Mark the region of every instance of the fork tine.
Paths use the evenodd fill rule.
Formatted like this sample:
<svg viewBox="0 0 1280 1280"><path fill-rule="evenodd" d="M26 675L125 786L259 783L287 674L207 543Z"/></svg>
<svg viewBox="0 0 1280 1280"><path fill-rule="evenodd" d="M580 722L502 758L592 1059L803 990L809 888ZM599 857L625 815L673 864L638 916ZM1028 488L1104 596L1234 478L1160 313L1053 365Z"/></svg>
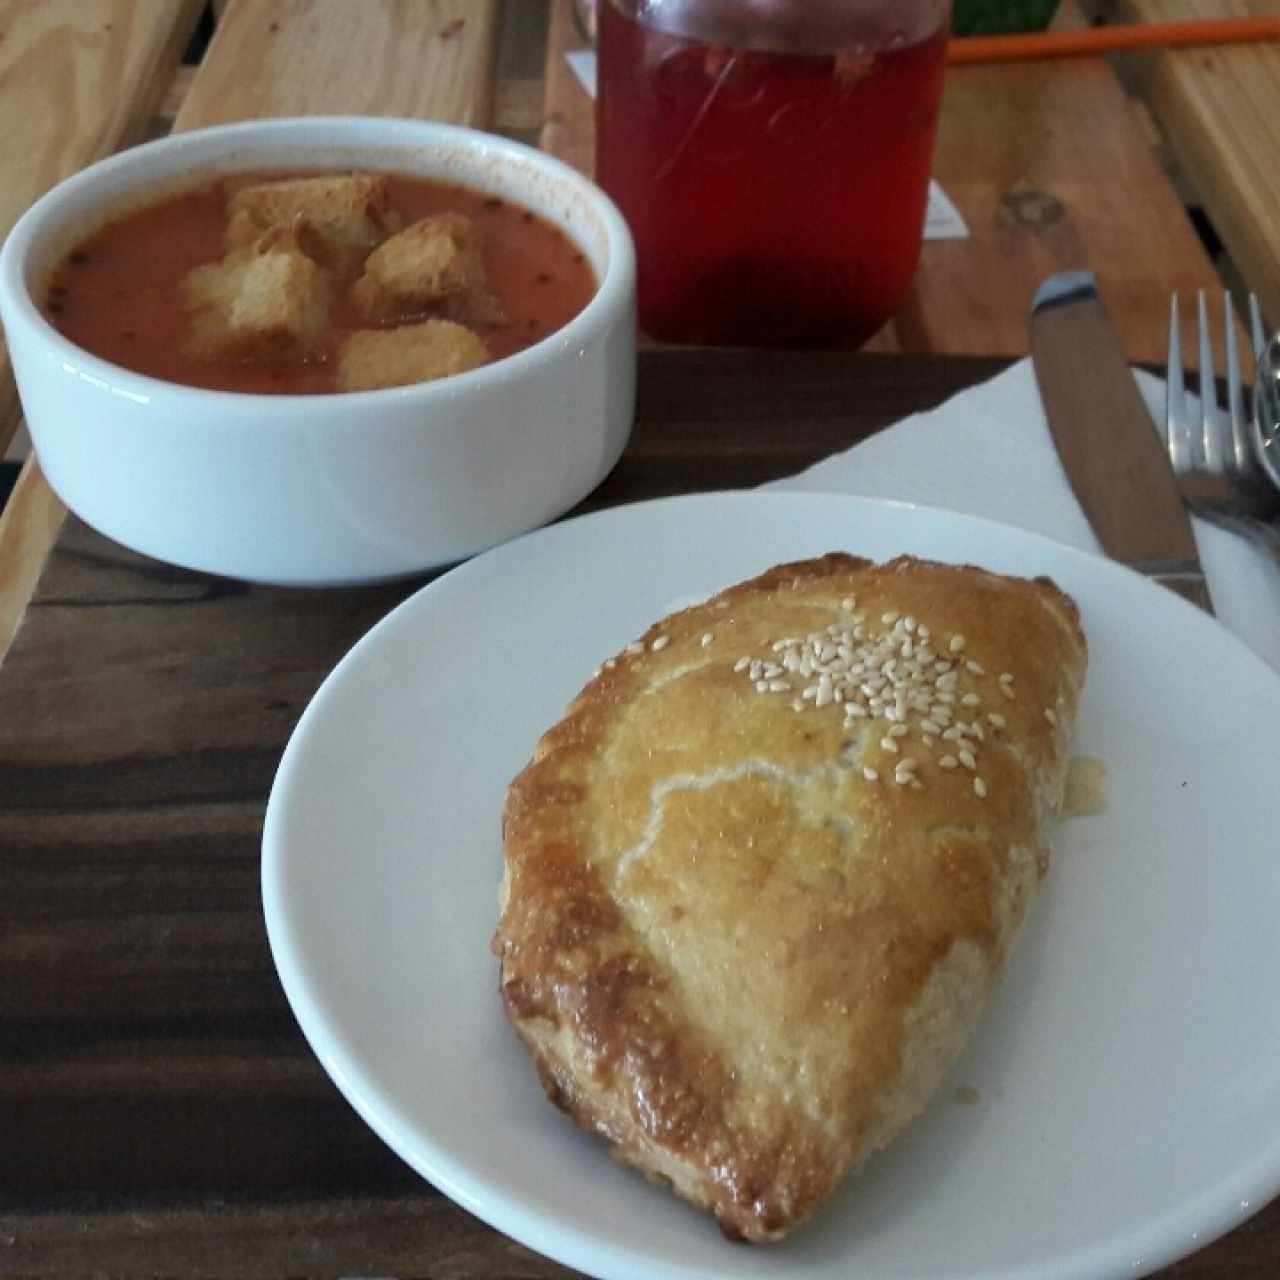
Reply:
<svg viewBox="0 0 1280 1280"><path fill-rule="evenodd" d="M1185 387L1181 347L1181 332L1178 296L1176 292L1171 296L1166 388L1165 441L1175 473L1182 474L1190 467L1190 429L1185 404Z"/></svg>
<svg viewBox="0 0 1280 1280"><path fill-rule="evenodd" d="M1230 294L1227 290L1224 294L1224 338L1226 353L1226 369L1229 427L1230 433L1228 466L1241 476L1249 475L1254 469L1244 407L1243 385L1236 332L1236 320Z"/></svg>
<svg viewBox="0 0 1280 1280"><path fill-rule="evenodd" d="M1256 293L1251 291L1248 299L1249 305L1252 352L1256 366L1260 362L1262 353L1267 340L1265 326L1263 322L1259 301Z"/></svg>
<svg viewBox="0 0 1280 1280"><path fill-rule="evenodd" d="M1224 466L1224 451L1221 438L1212 349L1205 291L1199 290L1197 296L1197 318L1199 359L1198 392L1201 404L1201 429L1193 460L1199 462L1210 472L1221 472Z"/></svg>

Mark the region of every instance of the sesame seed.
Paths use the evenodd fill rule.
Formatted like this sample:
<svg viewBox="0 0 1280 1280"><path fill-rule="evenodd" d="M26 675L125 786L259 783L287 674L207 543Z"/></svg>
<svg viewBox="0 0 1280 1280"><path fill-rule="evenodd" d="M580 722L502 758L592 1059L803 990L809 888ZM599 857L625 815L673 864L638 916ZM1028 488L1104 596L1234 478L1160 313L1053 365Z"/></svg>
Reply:
<svg viewBox="0 0 1280 1280"><path fill-rule="evenodd" d="M657 652L667 647L670 642L670 638L664 635L660 635L653 640L650 647L653 652Z"/></svg>
<svg viewBox="0 0 1280 1280"><path fill-rule="evenodd" d="M954 755L948 754L941 757L939 761L939 766L944 769L955 769L958 765L958 760Z"/></svg>
<svg viewBox="0 0 1280 1280"><path fill-rule="evenodd" d="M935 742L935 738L928 734L923 734L921 741L928 748L932 748Z"/></svg>
<svg viewBox="0 0 1280 1280"><path fill-rule="evenodd" d="M772 679L767 682L767 687L769 692L777 693L790 691L791 687L788 681L778 679Z"/></svg>
<svg viewBox="0 0 1280 1280"><path fill-rule="evenodd" d="M990 713L987 718L989 723L996 729L1004 729L1007 724L1005 717L998 713Z"/></svg>
<svg viewBox="0 0 1280 1280"><path fill-rule="evenodd" d="M910 732L907 725L899 723L895 723L890 726L888 730L888 736L896 738L904 736Z"/></svg>
<svg viewBox="0 0 1280 1280"><path fill-rule="evenodd" d="M702 635L700 643L703 648L709 647L713 640L713 635L711 632L707 632Z"/></svg>
<svg viewBox="0 0 1280 1280"><path fill-rule="evenodd" d="M913 633L917 631L918 625L918 621L914 616L908 615L903 621L904 629L909 633Z"/></svg>
<svg viewBox="0 0 1280 1280"><path fill-rule="evenodd" d="M892 625L898 620L899 614L893 611L889 611L882 614L881 621L884 625Z"/></svg>
<svg viewBox="0 0 1280 1280"><path fill-rule="evenodd" d="M865 718L868 713L866 708L861 704L857 702L847 702L845 705L845 713L847 717L854 718Z"/></svg>
<svg viewBox="0 0 1280 1280"><path fill-rule="evenodd" d="M1014 700L1016 696L1011 686L1007 683L1001 683L1000 687L1002 693L1007 700Z"/></svg>
<svg viewBox="0 0 1280 1280"><path fill-rule="evenodd" d="M1013 673L1008 672L1004 672L999 675L998 680L1002 683L1012 683L1014 679Z"/></svg>
<svg viewBox="0 0 1280 1280"><path fill-rule="evenodd" d="M962 696L961 701L962 705L969 706L977 706L981 702L979 695L972 693L968 693Z"/></svg>
<svg viewBox="0 0 1280 1280"><path fill-rule="evenodd" d="M740 673L747 669L751 661L749 657L744 656L738 659L733 668L734 673Z"/></svg>
<svg viewBox="0 0 1280 1280"><path fill-rule="evenodd" d="M942 730L941 726L930 718L925 718L920 723L921 730L926 734L934 735L941 734Z"/></svg>
<svg viewBox="0 0 1280 1280"><path fill-rule="evenodd" d="M852 597L848 597L841 601L841 611L848 613L852 613L855 607L855 599Z"/></svg>
<svg viewBox="0 0 1280 1280"><path fill-rule="evenodd" d="M972 771L976 768L976 759L972 752L966 749L961 749L958 753L958 757L961 764Z"/></svg>
<svg viewBox="0 0 1280 1280"><path fill-rule="evenodd" d="M1050 725L1055 726L1058 724L1058 718L1055 712L1050 708L1046 708L1044 711L1044 718Z"/></svg>
<svg viewBox="0 0 1280 1280"><path fill-rule="evenodd" d="M755 681L754 686L757 693L764 693L768 691L768 680L760 679Z"/></svg>
<svg viewBox="0 0 1280 1280"><path fill-rule="evenodd" d="M953 653L959 653L965 648L966 640L963 635L957 634L951 637L949 644L949 650Z"/></svg>
<svg viewBox="0 0 1280 1280"><path fill-rule="evenodd" d="M793 711L799 712L804 710L804 705L803 701L799 699L794 699L791 704Z"/></svg>
<svg viewBox="0 0 1280 1280"><path fill-rule="evenodd" d="M980 798L985 798L988 793L987 785L980 776L975 776L973 780L973 788L976 795Z"/></svg>
<svg viewBox="0 0 1280 1280"><path fill-rule="evenodd" d="M981 676L986 674L985 668L977 661L970 659L966 661L966 668L970 673Z"/></svg>
<svg viewBox="0 0 1280 1280"><path fill-rule="evenodd" d="M885 735L880 742L880 747L884 750L891 753L897 753L899 749L896 739Z"/></svg>
<svg viewBox="0 0 1280 1280"><path fill-rule="evenodd" d="M602 673L602 669L599 665L592 671L592 679L598 678Z"/></svg>
<svg viewBox="0 0 1280 1280"><path fill-rule="evenodd" d="M862 768L863 775L866 781L873 783L878 781L879 775L877 770L869 766Z"/></svg>
<svg viewBox="0 0 1280 1280"><path fill-rule="evenodd" d="M605 661L603 665L605 669L612 670L616 668L616 659L611 657Z"/></svg>

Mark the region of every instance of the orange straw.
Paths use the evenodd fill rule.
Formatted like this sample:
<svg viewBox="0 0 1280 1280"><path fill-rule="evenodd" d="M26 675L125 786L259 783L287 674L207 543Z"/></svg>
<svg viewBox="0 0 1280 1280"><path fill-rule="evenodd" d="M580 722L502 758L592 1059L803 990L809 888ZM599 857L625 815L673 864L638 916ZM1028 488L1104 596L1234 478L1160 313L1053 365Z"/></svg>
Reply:
<svg viewBox="0 0 1280 1280"><path fill-rule="evenodd" d="M1145 48L1199 46L1280 38L1280 17L1241 17L1098 27L1092 28L994 36L957 37L948 42L948 59L953 64L970 64L1100 55L1107 52Z"/></svg>

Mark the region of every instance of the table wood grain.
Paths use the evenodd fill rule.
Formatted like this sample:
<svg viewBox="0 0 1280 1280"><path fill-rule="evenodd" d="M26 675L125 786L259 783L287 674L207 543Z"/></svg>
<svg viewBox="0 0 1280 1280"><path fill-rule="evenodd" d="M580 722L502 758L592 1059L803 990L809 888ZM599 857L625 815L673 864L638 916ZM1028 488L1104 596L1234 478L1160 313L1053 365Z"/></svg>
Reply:
<svg viewBox="0 0 1280 1280"><path fill-rule="evenodd" d="M1280 203L1280 42L1268 41L1254 44L1164 51L1133 57L1132 65L1169 148L1198 195L1214 227L1247 285L1257 291L1272 325L1280 323L1280 220L1273 215ZM1280 14L1278 0L1166 0L1121 0L1118 10L1130 20L1151 22L1222 17L1225 11L1238 16Z"/></svg>
<svg viewBox="0 0 1280 1280"><path fill-rule="evenodd" d="M260 588L174 569L122 549L71 518L66 522L0 677L0 1161L0 1275L300 1276L551 1277L570 1274L496 1234L421 1181L372 1135L324 1075L293 1020L272 968L259 899L259 845L264 807L281 752L307 701L348 647L425 579L364 589L317 591ZM989 359L653 350L641 356L637 429L620 465L581 509L709 488L752 486L795 471L996 372L1004 362ZM1182 1277L1270 1276L1280 1271L1280 1208L1274 1207L1166 1275ZM490 964L483 939L477 939L477 964Z"/></svg>

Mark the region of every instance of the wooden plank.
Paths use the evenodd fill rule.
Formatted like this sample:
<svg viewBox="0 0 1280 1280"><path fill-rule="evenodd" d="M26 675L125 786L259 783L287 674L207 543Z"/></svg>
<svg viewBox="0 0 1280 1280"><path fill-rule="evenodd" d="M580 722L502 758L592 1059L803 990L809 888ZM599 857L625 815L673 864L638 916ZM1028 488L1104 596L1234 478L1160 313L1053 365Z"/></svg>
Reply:
<svg viewBox="0 0 1280 1280"><path fill-rule="evenodd" d="M935 170L971 227L970 240L927 243L912 298L896 322L904 350L1025 354L1030 301L1037 283L1052 272L1075 267L1094 270L1130 360L1162 364L1167 343L1168 293L1221 286L1215 271L1110 67L1104 61L1075 59L1068 62L954 69L949 75Z"/></svg>
<svg viewBox="0 0 1280 1280"><path fill-rule="evenodd" d="M1144 125L1109 65L1103 59L1074 59L1048 63L952 69L949 73L934 171L970 224L970 241L927 243L913 296L895 324L904 350L1025 354L1029 305L1037 282L1054 271L1077 267L1094 270L1130 360L1159 364L1165 359L1169 291L1220 287L1220 281L1159 162ZM1076 0L1065 0L1055 21L1058 26L1079 26L1084 20Z"/></svg>
<svg viewBox="0 0 1280 1280"><path fill-rule="evenodd" d="M203 0L98 0L87 6L80 0L9 0L0 6L0 114L6 125L0 138L0 239L36 198L78 169L140 138L199 16ZM18 401L7 358L0 347L0 457L18 426Z"/></svg>
<svg viewBox="0 0 1280 1280"><path fill-rule="evenodd" d="M544 77L545 83L544 120L540 142L542 148L590 177L595 173L595 142L594 101L584 90L565 60L565 52L583 47L586 42L573 16L573 0L552 0Z"/></svg>
<svg viewBox="0 0 1280 1280"><path fill-rule="evenodd" d="M219 1201L176 1210L122 1214L96 1212L8 1215L1 1218L6 1272L33 1276L142 1275L180 1275L189 1280L278 1280L279 1276L334 1277L369 1276L501 1277L505 1280L568 1280L578 1274L505 1239L499 1243L483 1223L455 1211L439 1193L428 1187L416 1193L382 1197L364 1196L259 1207Z"/></svg>
<svg viewBox="0 0 1280 1280"><path fill-rule="evenodd" d="M1280 206L1280 115L1280 42L1154 52L1133 57L1132 64L1176 162L1195 189L1212 224L1249 287L1257 291L1272 325L1280 322L1280 220L1274 213ZM1120 13L1131 21L1157 21L1212 17L1280 14L1278 0L1120 0Z"/></svg>
<svg viewBox="0 0 1280 1280"><path fill-rule="evenodd" d="M222 17L176 120L178 130L256 117L330 113L421 117L479 126L488 123L492 97L492 65L496 26L497 0L297 0L263 5L260 0L232 0Z"/></svg>
<svg viewBox="0 0 1280 1280"><path fill-rule="evenodd" d="M64 519L66 507L48 486L35 458L30 455L0 516L0 667L19 625L22 615Z"/></svg>

